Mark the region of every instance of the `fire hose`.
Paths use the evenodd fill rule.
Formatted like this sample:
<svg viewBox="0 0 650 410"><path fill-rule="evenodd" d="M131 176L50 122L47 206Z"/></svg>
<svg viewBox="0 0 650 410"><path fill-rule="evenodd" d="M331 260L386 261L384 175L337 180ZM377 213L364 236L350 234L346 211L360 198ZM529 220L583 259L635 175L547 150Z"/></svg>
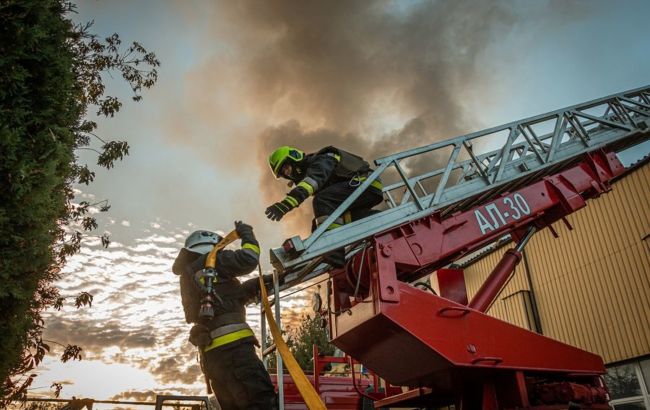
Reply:
<svg viewBox="0 0 650 410"><path fill-rule="evenodd" d="M288 371L305 402L307 406L310 410L327 410L319 395L302 370L284 340L272 314L264 281L260 267L259 275L261 299L275 345L281 356ZM209 282L205 284L207 289L211 292L212 286L212 279L216 275L215 271L216 265L216 253L239 237L236 231L232 231L217 244L213 248L206 259L205 270L208 274L206 278ZM212 299L206 300L209 306L208 310L212 311Z"/></svg>
<svg viewBox="0 0 650 410"><path fill-rule="evenodd" d="M268 301L268 296L262 275L261 268L259 277L261 294L261 299L272 336L277 349L281 356L287 369L307 406L311 410L326 410L326 407L314 387L310 382L300 367L284 340L272 314L270 305Z"/></svg>

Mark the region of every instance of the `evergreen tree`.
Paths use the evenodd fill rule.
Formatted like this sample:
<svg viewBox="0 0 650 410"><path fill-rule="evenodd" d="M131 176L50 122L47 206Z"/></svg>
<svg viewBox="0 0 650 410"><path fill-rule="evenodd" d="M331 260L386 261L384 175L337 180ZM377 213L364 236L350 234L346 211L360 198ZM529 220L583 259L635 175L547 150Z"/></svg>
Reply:
<svg viewBox="0 0 650 410"><path fill-rule="evenodd" d="M108 168L128 154L128 144L123 141L104 141L95 134L97 124L85 118L89 109L97 109L97 115L114 116L122 105L116 97L106 96L101 73L116 71L130 84L135 101L141 98L140 91L153 85L157 79L158 59L136 42L122 51L120 37L116 34L102 40L89 33L90 25L75 25L68 19L75 6L62 0L3 0L0 4L0 327L0 405L24 396L34 377L29 372L40 363L50 348L42 339L43 322L40 312L50 307L61 309L64 299L54 285L67 258L78 251L85 231L97 229L97 221L88 213L92 206L108 211L108 204L74 203L73 183L92 183L95 174L87 165L78 163L76 153L83 148L98 152L97 165ZM81 350L76 346L65 346L62 360L79 359ZM84 292L74 300L77 307L92 304L92 296ZM102 243L107 247L109 239L102 235Z"/></svg>
<svg viewBox="0 0 650 410"><path fill-rule="evenodd" d="M300 325L297 329L281 331L289 348L299 365L304 371L309 372L313 370L313 345L318 346L319 352L324 355L333 355L335 347L329 343L329 338L327 329L322 326L320 317L316 315L313 319L310 315L303 315ZM276 357L274 353L267 357L269 369L275 369L276 365ZM266 347L274 343L271 336L267 335Z"/></svg>
<svg viewBox="0 0 650 410"><path fill-rule="evenodd" d="M313 367L313 346L316 345L320 353L324 355L334 355L334 346L330 344L327 329L322 326L320 317L316 316L304 315L299 328L295 332L292 338L293 342L292 352L303 370L311 370Z"/></svg>
<svg viewBox="0 0 650 410"><path fill-rule="evenodd" d="M276 369L277 365L277 357L276 355L277 351L274 351L266 357L267 363L267 369ZM292 337L287 335L287 330L281 330L281 333L286 343L289 348L289 350L293 352L293 347L294 343ZM272 337L269 332L266 337L266 347L270 346L274 344L274 341Z"/></svg>

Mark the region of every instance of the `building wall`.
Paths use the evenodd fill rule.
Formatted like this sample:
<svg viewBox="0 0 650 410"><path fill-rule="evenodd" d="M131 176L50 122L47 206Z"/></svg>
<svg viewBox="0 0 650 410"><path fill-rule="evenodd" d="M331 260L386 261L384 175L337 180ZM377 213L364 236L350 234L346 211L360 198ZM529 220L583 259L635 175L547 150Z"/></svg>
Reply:
<svg viewBox="0 0 650 410"><path fill-rule="evenodd" d="M532 290L525 275L527 266L539 313L542 331L544 335L601 355L606 363L610 363L650 354L650 237L650 173L650 164L647 164L614 183L612 191L588 202L586 207L566 218L574 228L571 232L561 221L553 225L560 238L554 238L548 229L536 233L525 249L526 265L522 259L512 278L488 312L493 316L532 330L530 316L524 307L526 292ZM475 262L465 270L469 299L473 296L509 245Z"/></svg>

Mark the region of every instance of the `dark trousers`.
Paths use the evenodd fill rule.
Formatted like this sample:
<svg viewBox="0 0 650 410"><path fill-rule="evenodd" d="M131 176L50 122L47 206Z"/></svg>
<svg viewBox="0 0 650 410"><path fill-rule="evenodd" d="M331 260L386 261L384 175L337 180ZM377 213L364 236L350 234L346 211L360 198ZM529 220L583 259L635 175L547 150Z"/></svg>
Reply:
<svg viewBox="0 0 650 410"><path fill-rule="evenodd" d="M351 184L349 180L335 183L324 188L316 193L313 199L313 205L314 215L316 218L332 214L354 191L359 184ZM383 196L380 190L373 187L368 187L352 204L347 210L351 212L352 220L357 220L369 215L370 209L383 201Z"/></svg>
<svg viewBox="0 0 650 410"><path fill-rule="evenodd" d="M254 344L246 342L230 347L224 347L211 350L204 354L204 371L209 379L213 390L223 410L272 410L277 409L276 394L268 373L255 353Z"/></svg>

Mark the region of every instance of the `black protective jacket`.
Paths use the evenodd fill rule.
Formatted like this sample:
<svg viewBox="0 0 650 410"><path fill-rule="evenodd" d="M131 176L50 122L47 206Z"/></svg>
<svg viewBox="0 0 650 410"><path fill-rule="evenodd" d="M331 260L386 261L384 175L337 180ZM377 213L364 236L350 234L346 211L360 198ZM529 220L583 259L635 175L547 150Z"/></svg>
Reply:
<svg viewBox="0 0 650 410"><path fill-rule="evenodd" d="M315 194L324 188L332 184L366 176L372 171L369 164L360 157L335 147L328 146L315 153L305 155L304 159L296 167L296 171L291 179L297 185L288 195L294 198L300 203L310 196Z"/></svg>
<svg viewBox="0 0 650 410"><path fill-rule="evenodd" d="M218 277L217 282L214 286L214 292L217 298L214 308L215 314L213 318L207 321L200 319L198 315L203 292L195 282L195 273L204 268L207 254L198 254L183 248L179 253L172 268L173 272L180 276L181 295L187 323L205 324L210 330L229 324L246 322L245 306L258 296L259 288L259 278L254 278L241 283L236 277L251 273L258 266L259 254L259 244L251 231L240 232L240 237L242 241L242 248L236 251L224 249L217 253L215 269Z"/></svg>

